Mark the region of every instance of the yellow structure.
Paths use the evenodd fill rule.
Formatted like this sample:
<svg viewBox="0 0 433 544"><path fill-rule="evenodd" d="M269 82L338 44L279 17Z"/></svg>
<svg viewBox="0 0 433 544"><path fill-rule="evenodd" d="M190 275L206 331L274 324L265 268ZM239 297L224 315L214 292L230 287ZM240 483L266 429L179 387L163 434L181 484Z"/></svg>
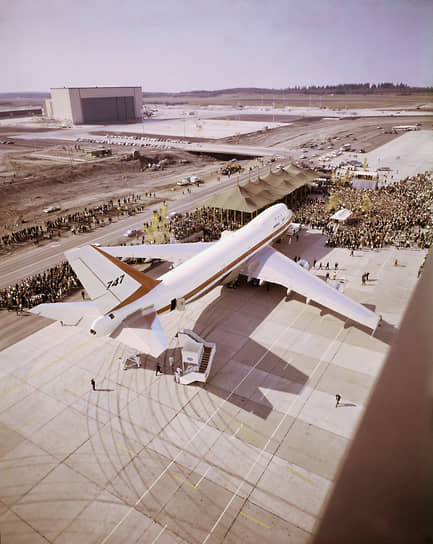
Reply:
<svg viewBox="0 0 433 544"><path fill-rule="evenodd" d="M349 185L350 183L350 171L348 167L346 170L346 172L344 178L344 183L345 185Z"/></svg>
<svg viewBox="0 0 433 544"><path fill-rule="evenodd" d="M160 215L161 217L164 221L168 219L167 218L168 206L166 201L164 201L161 206L160 211Z"/></svg>
<svg viewBox="0 0 433 544"><path fill-rule="evenodd" d="M159 213L155 210L153 213L151 221L148 227L144 226L144 231L147 241L151 243L158 244L168 243L170 238L169 225L169 220L167 216L168 207L166 202L162 203Z"/></svg>

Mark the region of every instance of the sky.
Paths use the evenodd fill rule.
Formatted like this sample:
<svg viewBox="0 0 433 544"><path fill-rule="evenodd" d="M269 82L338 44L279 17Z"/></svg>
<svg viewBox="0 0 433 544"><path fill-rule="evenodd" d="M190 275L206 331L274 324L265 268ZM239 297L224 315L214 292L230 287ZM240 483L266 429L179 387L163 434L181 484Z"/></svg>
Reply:
<svg viewBox="0 0 433 544"><path fill-rule="evenodd" d="M33 91L49 92L50 87L138 85L145 91L169 92L238 87L261 87L278 89L300 85L329 85L341 83L360 83L401 82L416 86L433 86L433 0L112 0L0 0L0 92Z"/></svg>

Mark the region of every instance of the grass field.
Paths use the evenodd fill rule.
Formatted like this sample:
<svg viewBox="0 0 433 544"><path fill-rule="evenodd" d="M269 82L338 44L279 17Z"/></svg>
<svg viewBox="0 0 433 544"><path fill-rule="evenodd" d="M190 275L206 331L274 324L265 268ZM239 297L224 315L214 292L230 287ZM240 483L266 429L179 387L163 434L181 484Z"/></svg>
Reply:
<svg viewBox="0 0 433 544"><path fill-rule="evenodd" d="M168 95L162 94L148 95L144 96L144 102L151 103L205 105L215 104L239 106L271 106L275 103L276 108L287 107L304 107L311 106L337 109L372 108L387 108L392 107L401 109L406 108L414 109L418 106L429 103L433 104L433 93L423 93L401 94L395 93L373 94L320 95L294 94L284 94L279 91L274 96L270 93L264 94L250 92L228 93L223 92L219 94L214 93L210 96L198 96L194 94L178 94Z"/></svg>
<svg viewBox="0 0 433 544"><path fill-rule="evenodd" d="M196 91L189 93L144 93L143 103L207 105L256 106L274 106L278 108L287 107L305 107L310 106L337 109L386 108L411 109L428 104L433 112L433 92L424 91L386 92L371 94L322 94L290 93L280 90L262 89L264 90L240 89L239 90L205 91ZM13 96L0 93L0 108L14 108L20 106L41 106L45 97L41 92L37 96L21 96L17 93Z"/></svg>

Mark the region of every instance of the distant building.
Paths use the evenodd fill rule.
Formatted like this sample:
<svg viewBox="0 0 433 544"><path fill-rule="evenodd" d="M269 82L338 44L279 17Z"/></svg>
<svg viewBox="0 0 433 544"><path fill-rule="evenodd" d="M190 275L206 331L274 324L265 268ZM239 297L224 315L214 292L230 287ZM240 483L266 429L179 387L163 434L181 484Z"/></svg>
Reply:
<svg viewBox="0 0 433 544"><path fill-rule="evenodd" d="M51 88L51 99L44 101L44 112L46 116L57 120L77 124L110 123L138 121L142 121L142 87L102 87L68 88Z"/></svg>
<svg viewBox="0 0 433 544"><path fill-rule="evenodd" d="M26 117L39 115L43 114L41 108L33 107L18 107L11 109L0 109L0 118L7 118Z"/></svg>

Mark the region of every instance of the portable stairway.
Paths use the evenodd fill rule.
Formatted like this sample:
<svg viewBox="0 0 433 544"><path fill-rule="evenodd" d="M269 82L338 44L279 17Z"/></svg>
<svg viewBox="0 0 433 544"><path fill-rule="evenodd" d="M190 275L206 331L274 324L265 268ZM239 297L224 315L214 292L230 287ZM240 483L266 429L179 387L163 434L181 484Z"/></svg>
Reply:
<svg viewBox="0 0 433 544"><path fill-rule="evenodd" d="M176 374L176 381L184 385L192 383L196 381L206 382L209 376L216 349L216 344L211 342L207 342L202 338L191 330L186 329L178 333L178 337L181 345L182 359L182 369L177 369Z"/></svg>
<svg viewBox="0 0 433 544"><path fill-rule="evenodd" d="M210 358L212 351L210 347L204 346L203 348L203 352L200 364L199 371L201 373L206 373L206 372Z"/></svg>

